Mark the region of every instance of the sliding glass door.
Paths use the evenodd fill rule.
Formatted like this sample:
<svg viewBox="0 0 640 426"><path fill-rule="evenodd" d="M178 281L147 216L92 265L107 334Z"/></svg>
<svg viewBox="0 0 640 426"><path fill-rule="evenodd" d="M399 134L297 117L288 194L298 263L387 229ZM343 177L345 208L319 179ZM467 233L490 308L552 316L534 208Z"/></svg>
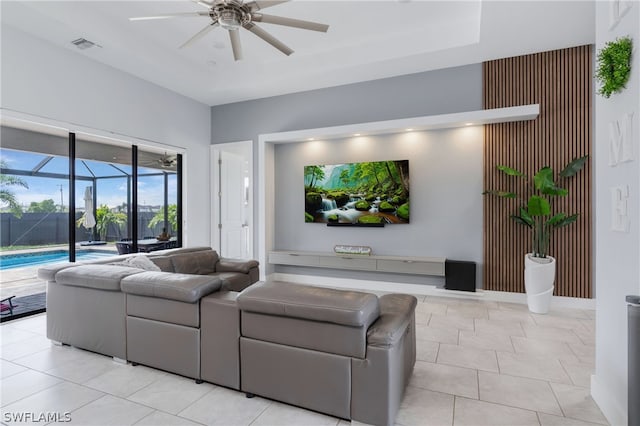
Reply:
<svg viewBox="0 0 640 426"><path fill-rule="evenodd" d="M8 282L29 282L31 276L35 280L36 269L47 261L74 260L118 254L116 243L127 242L129 250L138 251L139 240L158 240L155 245L143 244L145 250L180 246L181 240L180 156L177 152L132 144L128 142L28 123L15 124L3 123L0 128L2 143L0 150L0 268L2 272L0 295L9 291L22 294Z"/></svg>

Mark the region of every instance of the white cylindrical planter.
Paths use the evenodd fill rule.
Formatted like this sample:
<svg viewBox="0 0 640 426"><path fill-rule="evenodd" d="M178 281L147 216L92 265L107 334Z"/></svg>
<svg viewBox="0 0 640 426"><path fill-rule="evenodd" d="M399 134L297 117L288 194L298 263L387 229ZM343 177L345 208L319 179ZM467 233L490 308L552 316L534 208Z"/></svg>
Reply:
<svg viewBox="0 0 640 426"><path fill-rule="evenodd" d="M550 256L543 258L534 257L531 253L525 254L525 288L529 310L534 313L545 314L549 311L551 300L553 294L556 271L556 259Z"/></svg>

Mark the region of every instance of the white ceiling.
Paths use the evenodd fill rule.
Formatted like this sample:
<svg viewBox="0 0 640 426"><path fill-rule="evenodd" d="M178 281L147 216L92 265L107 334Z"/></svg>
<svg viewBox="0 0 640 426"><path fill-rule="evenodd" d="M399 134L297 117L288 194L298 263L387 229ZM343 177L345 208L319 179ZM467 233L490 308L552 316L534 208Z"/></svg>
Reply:
<svg viewBox="0 0 640 426"><path fill-rule="evenodd" d="M327 34L267 24L259 25L296 51L289 58L247 31L240 30L245 59L234 63L227 32L219 27L190 47L179 50L179 46L211 21L206 17L130 22L128 17L206 10L190 0L174 1L2 1L2 25L9 25L45 40L209 105L216 105L472 63L492 59L591 43L595 40L594 2L568 1L452 1L399 0L315 1L296 0L268 8L265 13L330 24ZM79 50L69 42L82 36L100 45L101 49Z"/></svg>

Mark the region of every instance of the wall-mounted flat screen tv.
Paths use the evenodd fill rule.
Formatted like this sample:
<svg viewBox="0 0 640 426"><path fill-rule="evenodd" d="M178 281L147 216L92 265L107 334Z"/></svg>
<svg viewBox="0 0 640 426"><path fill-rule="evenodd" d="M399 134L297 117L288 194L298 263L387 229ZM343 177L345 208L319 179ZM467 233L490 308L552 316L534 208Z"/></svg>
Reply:
<svg viewBox="0 0 640 426"><path fill-rule="evenodd" d="M312 165L304 167L305 209L305 222L314 223L333 223L369 225L374 224L406 224L410 221L409 163L408 159L398 161L386 161L351 163L330 165Z"/></svg>

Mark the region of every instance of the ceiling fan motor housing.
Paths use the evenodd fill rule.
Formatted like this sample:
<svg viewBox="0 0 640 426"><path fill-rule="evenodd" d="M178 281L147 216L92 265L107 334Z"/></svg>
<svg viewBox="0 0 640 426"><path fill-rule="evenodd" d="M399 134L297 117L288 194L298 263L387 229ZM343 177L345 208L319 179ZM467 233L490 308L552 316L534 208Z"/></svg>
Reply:
<svg viewBox="0 0 640 426"><path fill-rule="evenodd" d="M222 1L214 5L212 9L212 14L211 18L219 23L221 27L230 30L235 30L251 21L251 15L249 9L244 7L242 3L234 0L229 0L225 1Z"/></svg>

